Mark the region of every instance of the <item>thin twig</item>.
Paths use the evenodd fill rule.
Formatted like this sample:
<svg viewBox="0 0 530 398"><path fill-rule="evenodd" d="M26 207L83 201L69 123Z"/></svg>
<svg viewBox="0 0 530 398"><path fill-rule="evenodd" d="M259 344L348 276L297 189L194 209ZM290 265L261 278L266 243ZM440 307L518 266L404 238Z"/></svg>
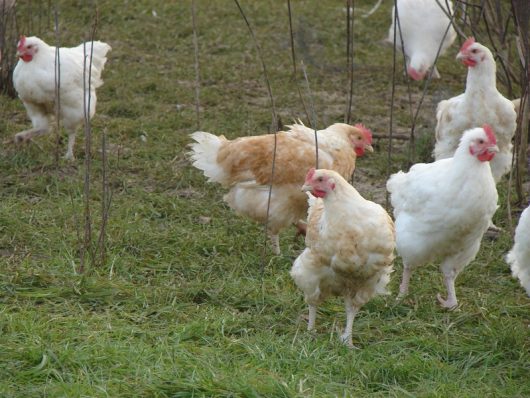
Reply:
<svg viewBox="0 0 530 398"><path fill-rule="evenodd" d="M306 89L308 93L310 109L311 113L310 123L311 127L314 131L315 143L315 168L318 169L319 167L319 158L318 151L319 153L318 142L318 135L317 124L316 113L314 107L309 81L306 69L304 64L302 60L301 65L304 77L306 84Z"/></svg>
<svg viewBox="0 0 530 398"><path fill-rule="evenodd" d="M395 11L394 15L393 44L393 52L392 75L392 79L391 100L389 122L389 132L388 136L389 140L388 148L387 161L387 179L390 177L392 165L393 134L393 114L394 110L395 90L396 80L395 82L396 66L396 60L397 44L396 40L397 36L397 14L398 16L397 7L397 0L394 0L394 7ZM389 193L390 192L386 191L385 203L385 207L389 210Z"/></svg>
<svg viewBox="0 0 530 398"><path fill-rule="evenodd" d="M264 259L268 241L268 228L269 224L270 208L275 171L277 148L277 132L276 128L277 124L277 117L272 90L265 63L262 56L261 50L250 24L245 14L238 1L239 0L234 0L246 24L256 49L260 61L262 66L265 81L271 105L272 117L272 122L271 126L274 131L274 139L273 154L271 170L271 175L268 194L267 205L266 219L264 228L265 236L264 248L261 260L260 272L261 272L262 277L265 269L265 263Z"/></svg>
<svg viewBox="0 0 530 398"><path fill-rule="evenodd" d="M43 7L42 2L39 2L38 5L38 29L39 35L41 34L42 30L42 15L43 11L42 9Z"/></svg>
<svg viewBox="0 0 530 398"><path fill-rule="evenodd" d="M61 101L60 90L61 86L60 82L61 78L60 57L60 36L59 29L58 10L56 6L54 11L55 23L56 46L55 51L55 106L56 128L55 136L56 140L55 145L55 164L57 168L59 164L60 141L61 127Z"/></svg>
<svg viewBox="0 0 530 398"><path fill-rule="evenodd" d="M413 119L411 131L411 135L412 135L416 125L418 117L430 83L432 79L434 68L439 57L442 49L443 43L453 23L453 19L456 17L454 11L445 31L441 41L438 47L433 66L429 72L422 92L422 95L419 102Z"/></svg>
<svg viewBox="0 0 530 398"><path fill-rule="evenodd" d="M296 85L300 101L301 101L307 120L309 120L309 114L304 100L301 91L300 87L297 82L297 78L298 74L296 64L296 56L295 51L294 36L292 22L292 13L290 0L287 0L288 12L289 24L290 38L291 52L293 71L293 79Z"/></svg>
<svg viewBox="0 0 530 398"><path fill-rule="evenodd" d="M47 16L47 26L48 28L51 24L51 0L48 0L47 3L47 11L48 9Z"/></svg>
<svg viewBox="0 0 530 398"><path fill-rule="evenodd" d="M32 0L28 0L28 31L33 32L33 2Z"/></svg>
<svg viewBox="0 0 530 398"><path fill-rule="evenodd" d="M16 92L13 85L12 75L16 61L14 60L15 56L14 51L16 47L16 39L13 38L18 38L16 16L16 2L2 1L1 3L0 28L0 91L5 94L13 98L16 98Z"/></svg>
<svg viewBox="0 0 530 398"><path fill-rule="evenodd" d="M272 90L265 63L262 54L261 49L253 31L249 22L238 0L234 0L246 24L253 41L258 54L259 59L262 67L266 85L271 105L272 117L273 117L272 124L274 130L277 125L277 116Z"/></svg>
<svg viewBox="0 0 530 398"><path fill-rule="evenodd" d="M440 0L435 0L437 4L444 14L451 20L453 28L457 33L460 37L465 38L467 37L465 33L460 27L459 25L454 22L454 19L451 19L452 17L449 11L449 0L445 0L445 8L440 2ZM453 14L457 13L456 12L456 5L453 10Z"/></svg>
<svg viewBox="0 0 530 398"><path fill-rule="evenodd" d="M102 195L101 202L102 208L101 223L98 241L98 245L100 261L100 266L104 266L106 259L106 228L108 220L110 204L108 192L109 188L108 186L107 169L108 162L107 161L107 153L106 140L107 130L103 129L101 137L102 161Z"/></svg>
<svg viewBox="0 0 530 398"><path fill-rule="evenodd" d="M87 79L87 62L86 41L83 45L83 53L84 57L83 68L83 100L85 123L84 129L85 133L85 158L84 165L85 169L84 182L84 219L85 223L84 228L84 240L83 251L81 257L84 258L87 252L91 254L92 228L92 223L90 207L90 193L91 153L92 133L90 116L92 85L91 79L92 75L92 70L94 43L94 39L97 27L98 19L97 7L96 9L96 15L90 39L90 51L88 69L88 82ZM82 261L82 266L80 272L84 272L85 261ZM93 252L91 258L94 259Z"/></svg>
<svg viewBox="0 0 530 398"><path fill-rule="evenodd" d="M527 2L512 0L512 11L514 18L518 36L517 41L520 60L522 78L521 79L521 86L522 90L517 121L517 127L515 139L514 156L516 159L516 190L518 198L518 203L525 201L525 194L523 186L523 182L524 178L527 173L528 155L527 154L530 118L530 39L529 35L530 15Z"/></svg>
<svg viewBox="0 0 530 398"><path fill-rule="evenodd" d="M198 37L197 33L196 10L196 1L192 0L192 22L193 34L194 56L195 80L195 100L196 122L196 129L200 131L200 75L199 52Z"/></svg>
<svg viewBox="0 0 530 398"><path fill-rule="evenodd" d="M409 101L409 109L411 124L409 143L408 162L410 166L412 164L415 157L415 127L413 113L413 106L411 86L411 80L407 72L407 66L406 53L401 26L398 8L396 1L396 5L394 9L395 15L395 21L397 21L397 27L399 34L400 41L402 52L402 56L403 66L406 78L408 99Z"/></svg>
<svg viewBox="0 0 530 398"><path fill-rule="evenodd" d="M344 119L344 123L350 124L351 120L351 116L353 99L353 69L354 65L353 58L353 34L354 12L354 0L346 0L346 6L347 10L346 17L347 41L347 66L349 85L348 84L347 103Z"/></svg>
<svg viewBox="0 0 530 398"><path fill-rule="evenodd" d="M503 58L499 55L500 53L495 43L490 29L489 22L487 18L488 13L484 12L483 17L484 23L489 40L495 54L496 54L495 59L500 61L501 66L505 74L507 81L508 89L511 94L513 91L511 84L510 73L509 68L506 64Z"/></svg>
<svg viewBox="0 0 530 398"><path fill-rule="evenodd" d="M318 139L317 120L311 91L308 77L306 69L302 60L301 62L301 66L304 78L306 85L306 89L309 100L311 115L309 115L307 108L302 96L301 91L297 84L298 93L304 109L304 111L311 127L314 131L315 143L315 168L319 169L318 168L319 163L318 148ZM293 67L293 74L296 79L297 73L295 51L292 24L292 15L291 11L290 0L287 0L288 8L289 19L290 33L291 47Z"/></svg>

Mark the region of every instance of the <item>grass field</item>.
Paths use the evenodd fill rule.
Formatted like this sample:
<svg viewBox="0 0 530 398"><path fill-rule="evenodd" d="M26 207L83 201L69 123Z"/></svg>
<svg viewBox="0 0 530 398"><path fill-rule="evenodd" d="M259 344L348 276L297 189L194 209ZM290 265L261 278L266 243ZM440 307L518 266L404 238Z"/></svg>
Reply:
<svg viewBox="0 0 530 398"><path fill-rule="evenodd" d="M506 229L496 241L485 240L477 258L456 281L460 307L450 312L440 309L434 295L443 290L442 277L433 264L414 273L408 299L395 302L402 267L399 257L390 287L393 296L376 298L363 308L354 324L354 343L359 349L351 350L338 343L337 332L345 320L341 300L330 300L319 309L316 334L305 332L306 305L287 272L303 245L290 230L282 235L282 256L263 251L263 227L235 216L222 201L223 190L190 166L185 155L190 133L195 130L194 69L190 1L100 0L98 38L113 46L103 76L106 83L98 91L98 112L93 120L94 144L91 201L94 241L100 226L102 160L99 141L104 130L108 133L109 179L112 201L107 232L107 260L104 266L88 266L83 276L78 273L83 217L84 139L79 137L75 162L53 163L55 136L42 137L20 149L6 144L0 152L0 397L322 397L326 396L423 397L530 397L530 302L502 259L512 244L506 217L506 181L500 184L501 207L493 220ZM271 124L270 106L259 60L245 24L232 0L197 1L201 75L201 129L230 137L267 132ZM298 58L306 64L319 127L343 120L347 95L345 16L342 1L293 1L293 21ZM382 134L388 133L392 72L392 49L381 44L390 23L390 2L386 2L371 18L360 18L376 1L356 2L353 119ZM263 51L278 113L285 124L304 115L297 93L297 84L309 101L303 78L293 79L286 3L267 0L241 2ZM442 80L431 83L419 120L418 160L430 160L436 102L463 91L466 69L455 61L456 45L438 62ZM377 140L375 152L358 161L354 183L365 196L383 203L387 169L387 140ZM61 38L64 46L74 46L89 36L94 12L84 2L59 1ZM5 141L30 125L20 100L1 97L0 140ZM410 124L406 81L397 73L394 131L406 132ZM53 44L55 35L45 16L31 28L25 3L20 1L20 33L36 34ZM407 168L407 144L397 143L390 170ZM414 82L411 87L414 104L421 98L422 86Z"/></svg>

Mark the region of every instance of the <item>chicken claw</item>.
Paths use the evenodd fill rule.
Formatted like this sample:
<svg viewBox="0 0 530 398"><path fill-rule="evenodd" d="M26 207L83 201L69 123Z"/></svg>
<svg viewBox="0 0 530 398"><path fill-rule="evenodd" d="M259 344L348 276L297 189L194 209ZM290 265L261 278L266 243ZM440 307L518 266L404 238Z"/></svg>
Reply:
<svg viewBox="0 0 530 398"><path fill-rule="evenodd" d="M458 304L456 300L457 299L446 299L448 300L443 299L441 295L438 292L437 297L437 299L443 308L445 308L451 310L456 308Z"/></svg>

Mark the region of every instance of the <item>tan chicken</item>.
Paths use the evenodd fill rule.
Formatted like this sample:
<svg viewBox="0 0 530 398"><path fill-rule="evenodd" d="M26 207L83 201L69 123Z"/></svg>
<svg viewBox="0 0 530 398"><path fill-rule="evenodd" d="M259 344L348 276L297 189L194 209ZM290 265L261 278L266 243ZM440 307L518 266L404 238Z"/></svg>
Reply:
<svg viewBox="0 0 530 398"><path fill-rule="evenodd" d="M331 295L344 297L347 318L344 332L340 338L347 346L352 346L352 326L354 318L361 307L377 294L385 294L393 267L395 240L394 225L389 215L380 205L364 199L343 177L331 170L319 170L311 169L308 173L303 187L303 191L310 191L315 198L309 198L308 225L306 240L306 248L295 261L291 270L291 274L297 286L303 291L309 310L308 330L312 330L315 324L317 305Z"/></svg>
<svg viewBox="0 0 530 398"><path fill-rule="evenodd" d="M315 166L315 131L300 124L293 124L288 131L277 133L275 168L272 177L272 166L275 135L271 134L238 138L231 140L205 132L196 132L190 135L196 142L191 145L190 156L195 167L203 171L210 181L219 183L230 190L223 198L233 210L260 223L267 224L268 233L271 239L273 252L280 255L279 232L293 224L299 224L300 220L306 218L307 210L307 198L300 188L304 181L305 174L308 169ZM373 152L371 132L360 124L353 126L341 123L337 123L317 132L319 166L335 170L345 178L350 178L354 170L357 156L362 156L366 150ZM267 223L267 209L271 179L273 184L270 202L269 218Z"/></svg>

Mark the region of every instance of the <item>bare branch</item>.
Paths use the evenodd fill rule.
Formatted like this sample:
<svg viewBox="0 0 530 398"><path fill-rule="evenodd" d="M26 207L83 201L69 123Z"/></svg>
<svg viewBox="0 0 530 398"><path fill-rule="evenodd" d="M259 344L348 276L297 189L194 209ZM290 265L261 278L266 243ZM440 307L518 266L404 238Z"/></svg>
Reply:
<svg viewBox="0 0 530 398"><path fill-rule="evenodd" d="M353 99L353 68L354 64L353 59L353 34L354 12L354 0L346 0L346 14L347 46L346 44L347 61L348 81L349 81L347 97L347 104L344 118L344 122L348 124L351 122L351 115Z"/></svg>
<svg viewBox="0 0 530 398"><path fill-rule="evenodd" d="M196 122L196 129L200 131L200 74L199 53L199 49L197 32L196 13L196 1L192 0L192 22L193 34L194 56L195 80L195 100Z"/></svg>
<svg viewBox="0 0 530 398"><path fill-rule="evenodd" d="M56 45L55 52L55 116L56 120L55 145L55 164L57 168L59 164L60 139L61 129L61 101L60 90L61 86L60 49L60 36L59 27L58 10L56 5L54 10L55 26Z"/></svg>
<svg viewBox="0 0 530 398"><path fill-rule="evenodd" d="M92 67L93 59L94 39L98 22L98 13L96 7L96 15L92 31L90 35L90 54L87 54L86 46L88 42L83 42L83 53L84 57L83 70L83 98L84 118L85 146L84 175L84 242L81 257L84 258L89 252L93 261L94 255L91 250L92 234L92 222L90 206L90 185L91 163L91 155L92 133L90 116L92 85ZM84 272L84 268L80 268L80 272ZM82 261L82 267L86 261ZM87 65L88 67L88 77L87 74Z"/></svg>
<svg viewBox="0 0 530 398"><path fill-rule="evenodd" d="M394 5L395 13L394 11L393 38L393 52L392 75L391 103L390 107L389 128L388 138L389 138L387 158L387 179L389 178L392 170L392 161L393 139L393 118L395 95L395 85L396 63L397 41L398 13L397 0L394 0ZM388 210L390 205L389 196L389 192L386 190L385 206ZM404 51L404 47L402 47L403 53Z"/></svg>
<svg viewBox="0 0 530 398"><path fill-rule="evenodd" d="M271 85L269 80L265 63L262 56L261 50L250 24L245 14L238 1L239 0L234 0L246 24L253 41L261 63L264 77L270 100L272 113L272 123L271 128L274 132L274 142L272 163L271 170L271 175L268 195L267 206L266 220L264 228L265 234L265 240L264 249L261 260L260 272L263 275L265 268L265 263L264 258L268 240L268 230L272 192L274 180L277 149L277 131L276 129L278 122Z"/></svg>
<svg viewBox="0 0 530 398"><path fill-rule="evenodd" d="M304 100L299 86L297 83L297 76L298 76L296 64L296 57L295 52L294 37L292 23L292 16L291 5L290 0L287 0L288 12L289 21L290 39L291 51L293 71L293 79L295 82L299 97L303 107L307 120L310 120L306 105Z"/></svg>
<svg viewBox="0 0 530 398"><path fill-rule="evenodd" d="M312 118L309 119L311 128L314 130L315 142L315 168L319 168L318 144L317 122L315 109L314 108L311 92L309 81L305 66L303 62L301 62L301 66L306 84L306 88L308 93L311 113Z"/></svg>

